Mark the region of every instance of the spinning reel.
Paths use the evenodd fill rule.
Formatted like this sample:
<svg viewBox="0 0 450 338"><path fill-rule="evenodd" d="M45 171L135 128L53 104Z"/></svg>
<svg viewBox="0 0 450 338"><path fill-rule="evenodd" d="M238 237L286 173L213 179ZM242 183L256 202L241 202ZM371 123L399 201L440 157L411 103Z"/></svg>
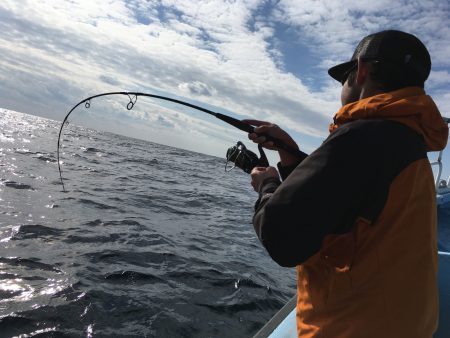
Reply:
<svg viewBox="0 0 450 338"><path fill-rule="evenodd" d="M225 171L228 172L237 167L241 168L244 172L249 173L251 172L253 168L259 166L264 167L268 167L269 163L261 145L258 145L258 149L260 154L260 158L254 153L246 148L242 142L238 141L236 145L231 147L227 150L226 157L227 161L225 167ZM230 167L229 164L231 161L234 165Z"/></svg>

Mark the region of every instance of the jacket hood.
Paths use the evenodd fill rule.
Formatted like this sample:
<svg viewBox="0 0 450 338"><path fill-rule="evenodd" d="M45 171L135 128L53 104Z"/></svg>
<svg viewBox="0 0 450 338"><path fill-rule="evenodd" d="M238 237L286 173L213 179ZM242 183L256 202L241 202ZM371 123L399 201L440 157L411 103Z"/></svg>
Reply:
<svg viewBox="0 0 450 338"><path fill-rule="evenodd" d="M354 120L363 119L386 119L396 121L406 125L418 132L424 138L428 151L439 151L445 148L448 138L448 126L444 121L436 105L431 97L427 95L423 89L419 87L408 87L395 91L381 94L369 97L343 106L336 114L334 118L334 123L330 125L330 133L343 124Z"/></svg>

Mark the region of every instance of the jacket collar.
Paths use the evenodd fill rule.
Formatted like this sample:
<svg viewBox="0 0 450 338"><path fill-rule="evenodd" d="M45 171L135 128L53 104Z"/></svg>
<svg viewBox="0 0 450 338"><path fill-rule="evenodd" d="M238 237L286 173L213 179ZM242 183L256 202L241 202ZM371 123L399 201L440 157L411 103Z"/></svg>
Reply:
<svg viewBox="0 0 450 338"><path fill-rule="evenodd" d="M334 122L330 126L330 133L343 124L356 120L363 119L386 119L396 121L405 124L420 134L424 139L429 151L439 151L446 147L448 136L448 126L443 120L441 115L436 105L431 97L427 95L423 89L419 87L408 87L395 91L381 94L373 96L345 105L338 111L334 117Z"/></svg>

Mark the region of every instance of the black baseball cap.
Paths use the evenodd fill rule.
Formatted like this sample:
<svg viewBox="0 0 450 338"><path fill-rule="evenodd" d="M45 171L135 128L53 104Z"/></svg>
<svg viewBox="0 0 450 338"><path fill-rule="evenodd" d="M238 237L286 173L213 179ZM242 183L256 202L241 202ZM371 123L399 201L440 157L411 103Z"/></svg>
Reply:
<svg viewBox="0 0 450 338"><path fill-rule="evenodd" d="M423 82L428 78L431 68L431 60L430 55L424 44L414 35L400 31L394 30L387 30L366 36L360 42L356 48L350 61L334 66L327 71L331 77L341 82L345 80L351 70L355 68L357 63L357 59L360 58L364 61L374 61L387 62L395 65L399 67L411 77Z"/></svg>

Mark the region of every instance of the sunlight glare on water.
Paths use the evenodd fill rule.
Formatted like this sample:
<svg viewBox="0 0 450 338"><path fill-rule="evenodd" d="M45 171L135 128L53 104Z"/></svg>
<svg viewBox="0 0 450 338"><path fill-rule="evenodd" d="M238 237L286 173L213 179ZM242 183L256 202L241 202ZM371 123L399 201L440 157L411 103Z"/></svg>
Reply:
<svg viewBox="0 0 450 338"><path fill-rule="evenodd" d="M256 332L295 292L295 270L282 268L271 260L256 238L251 222L256 195L251 189L248 175L236 169L229 173L223 172L226 160L69 124L64 130L60 161L67 192L62 192L57 169L56 144L59 122L2 109L0 124L0 332L6 336L26 337L48 333L56 335L133 337L216 336L246 337Z"/></svg>

